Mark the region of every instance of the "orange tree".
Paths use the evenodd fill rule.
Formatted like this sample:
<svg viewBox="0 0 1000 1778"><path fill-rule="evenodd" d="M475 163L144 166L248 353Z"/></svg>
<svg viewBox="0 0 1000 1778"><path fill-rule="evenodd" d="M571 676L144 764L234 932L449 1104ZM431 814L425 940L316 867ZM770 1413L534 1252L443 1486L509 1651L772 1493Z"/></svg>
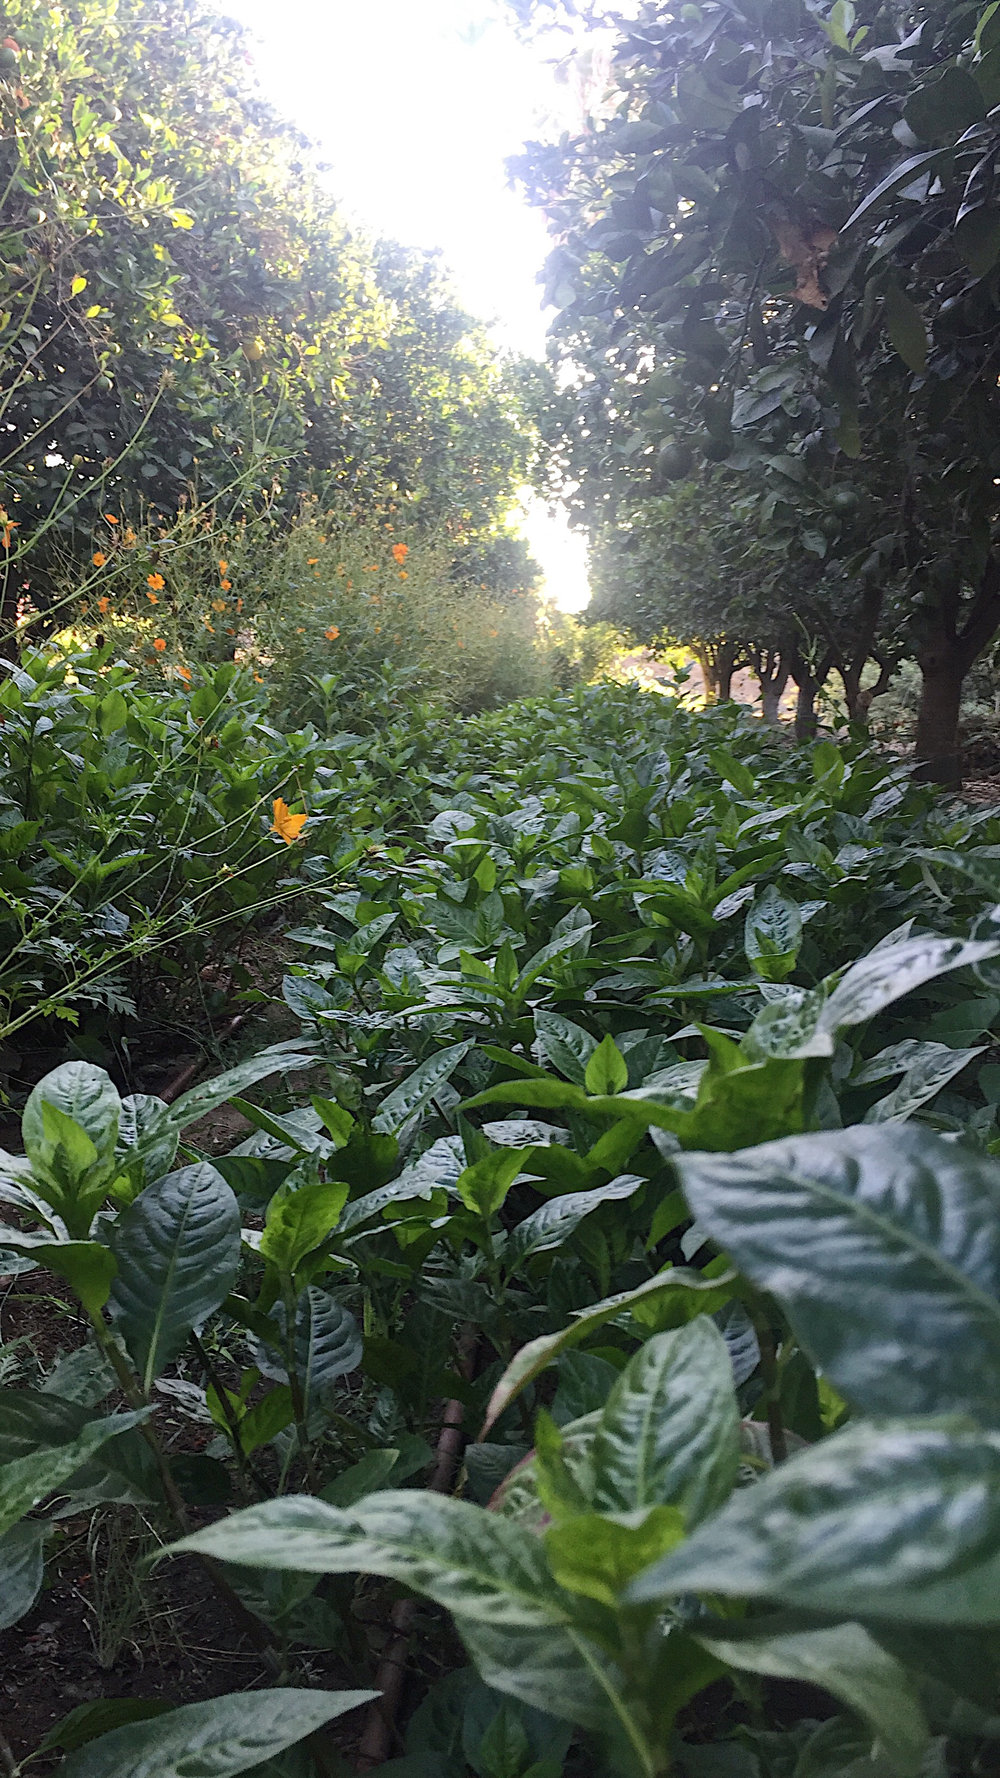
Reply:
<svg viewBox="0 0 1000 1778"><path fill-rule="evenodd" d="M21 530L15 544L56 524L65 547L107 507L128 517L151 508L171 515L189 483L201 498L250 511L265 491L292 506L310 485L360 501L406 500L413 523L446 524L460 537L490 533L524 474L528 443L517 377L455 301L434 257L370 241L349 226L328 194L306 141L267 107L258 94L241 29L197 0L71 0L55 10L40 0L8 0L0 33L0 413L5 430L0 499Z"/></svg>
<svg viewBox="0 0 1000 1778"><path fill-rule="evenodd" d="M518 169L529 195L546 209L558 241L550 265L549 293L561 309L560 335L592 412L582 441L576 418L556 437L577 465L595 434L608 442L603 463L589 457L595 479L647 477L658 450L680 475L700 458L743 471L762 526L781 547L842 565L870 607L889 589L924 677L916 747L930 774L946 780L957 776L957 718L963 677L1000 625L1000 345L1000 212L995 195L1000 130L1000 9L976 0L715 0L666 6L646 0L617 22L611 98L578 136L528 150ZM630 425L619 426L623 382Z"/></svg>

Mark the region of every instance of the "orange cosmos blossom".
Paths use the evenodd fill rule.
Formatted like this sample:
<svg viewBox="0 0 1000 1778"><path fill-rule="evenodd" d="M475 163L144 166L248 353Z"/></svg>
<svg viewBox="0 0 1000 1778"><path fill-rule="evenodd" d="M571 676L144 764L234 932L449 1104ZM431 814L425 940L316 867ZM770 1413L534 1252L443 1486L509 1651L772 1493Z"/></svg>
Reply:
<svg viewBox="0 0 1000 1778"><path fill-rule="evenodd" d="M165 639L161 637L154 638L153 645L154 649L158 652L164 652L167 646Z"/></svg>
<svg viewBox="0 0 1000 1778"><path fill-rule="evenodd" d="M119 520L116 516L106 513L103 516L106 522L113 526L118 526Z"/></svg>
<svg viewBox="0 0 1000 1778"><path fill-rule="evenodd" d="M392 548L392 555L398 566L402 566L406 559L408 554L408 546L403 543L397 543Z"/></svg>
<svg viewBox="0 0 1000 1778"><path fill-rule="evenodd" d="M163 576L158 573L153 573L147 576L147 586L157 592L163 590L166 584Z"/></svg>
<svg viewBox="0 0 1000 1778"><path fill-rule="evenodd" d="M227 578L223 578L220 583L221 588L223 591L227 591L231 590L231 581Z"/></svg>
<svg viewBox="0 0 1000 1778"><path fill-rule="evenodd" d="M191 681L192 676L191 671L185 666L179 664L176 668L176 673L181 679L187 683Z"/></svg>
<svg viewBox="0 0 1000 1778"><path fill-rule="evenodd" d="M220 575L225 575L228 570L228 562L225 560L219 560L218 566Z"/></svg>
<svg viewBox="0 0 1000 1778"><path fill-rule="evenodd" d="M273 800L273 818L271 831L278 835L287 845L291 845L298 837L308 818L308 813L292 813L286 802L280 797Z"/></svg>
<svg viewBox="0 0 1000 1778"><path fill-rule="evenodd" d="M105 565L107 559L104 553L99 550L94 552L92 559L93 565L99 568Z"/></svg>
<svg viewBox="0 0 1000 1778"><path fill-rule="evenodd" d="M224 612L226 608L226 601L220 598L212 601L212 608L215 612L220 613Z"/></svg>
<svg viewBox="0 0 1000 1778"><path fill-rule="evenodd" d="M307 566L314 567L318 564L319 558L307 558Z"/></svg>
<svg viewBox="0 0 1000 1778"><path fill-rule="evenodd" d="M102 615L107 613L110 602L108 596L103 596L97 600L97 609Z"/></svg>
<svg viewBox="0 0 1000 1778"><path fill-rule="evenodd" d="M158 595L151 591L147 591L147 598L151 604L156 605L159 603Z"/></svg>
<svg viewBox="0 0 1000 1778"><path fill-rule="evenodd" d="M334 625L324 631L325 638L331 641L336 640L340 633L338 626Z"/></svg>

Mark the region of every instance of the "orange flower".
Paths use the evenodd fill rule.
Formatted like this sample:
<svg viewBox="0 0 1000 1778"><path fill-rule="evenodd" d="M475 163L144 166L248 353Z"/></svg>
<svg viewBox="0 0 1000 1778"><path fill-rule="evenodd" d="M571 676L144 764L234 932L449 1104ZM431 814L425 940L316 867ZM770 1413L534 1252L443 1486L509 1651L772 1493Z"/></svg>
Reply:
<svg viewBox="0 0 1000 1778"><path fill-rule="evenodd" d="M325 638L331 641L336 640L340 633L338 626L334 625L324 631Z"/></svg>
<svg viewBox="0 0 1000 1778"><path fill-rule="evenodd" d="M160 573L153 573L147 576L147 586L156 591L161 591L165 586L165 579Z"/></svg>
<svg viewBox="0 0 1000 1778"><path fill-rule="evenodd" d="M215 628L207 618L203 620L205 627L210 633L215 634Z"/></svg>
<svg viewBox="0 0 1000 1778"><path fill-rule="evenodd" d="M284 799L279 797L273 800L273 818L271 831L277 834L288 845L294 843L308 819L308 813L292 813Z"/></svg>
<svg viewBox="0 0 1000 1778"><path fill-rule="evenodd" d="M401 566L406 560L408 553L408 546L403 543L397 543L392 548L392 555L397 564Z"/></svg>
<svg viewBox="0 0 1000 1778"><path fill-rule="evenodd" d="M212 601L212 610L218 613L224 612L226 608L226 601L220 598Z"/></svg>
<svg viewBox="0 0 1000 1778"><path fill-rule="evenodd" d="M97 600L97 609L103 616L108 610L110 601L106 595Z"/></svg>
<svg viewBox="0 0 1000 1778"><path fill-rule="evenodd" d="M0 545L4 550L9 550L11 544L13 531L19 527L19 522L10 520L5 510L0 506Z"/></svg>
<svg viewBox="0 0 1000 1778"><path fill-rule="evenodd" d="M378 572L378 564L371 564L366 566L366 571L373 572Z"/></svg>
<svg viewBox="0 0 1000 1778"><path fill-rule="evenodd" d="M236 606L235 606L237 613L242 612L243 608L243 598L239 597L236 602Z"/></svg>
<svg viewBox="0 0 1000 1778"><path fill-rule="evenodd" d="M231 581L227 578L223 578L220 583L221 588L223 591L227 591L231 590Z"/></svg>
<svg viewBox="0 0 1000 1778"><path fill-rule="evenodd" d="M228 568L228 562L225 560L219 560L218 566L220 575L226 575Z"/></svg>
<svg viewBox="0 0 1000 1778"><path fill-rule="evenodd" d="M178 665L176 668L176 673L185 683L189 683L192 677L191 672L186 666Z"/></svg>
<svg viewBox="0 0 1000 1778"><path fill-rule="evenodd" d="M408 576L408 570L402 569L398 571L398 576L401 580L405 580Z"/></svg>
<svg viewBox="0 0 1000 1778"><path fill-rule="evenodd" d="M318 564L319 558L307 558L307 566L314 567Z"/></svg>
<svg viewBox="0 0 1000 1778"><path fill-rule="evenodd" d="M104 565L107 559L104 553L99 550L93 553L92 559L93 565L99 568Z"/></svg>
<svg viewBox="0 0 1000 1778"><path fill-rule="evenodd" d="M153 592L147 590L147 598L151 604L156 605L159 603L157 595Z"/></svg>
<svg viewBox="0 0 1000 1778"><path fill-rule="evenodd" d="M106 512L103 516L106 522L113 526L118 525L119 521L117 517Z"/></svg>
<svg viewBox="0 0 1000 1778"><path fill-rule="evenodd" d="M165 650L167 645L165 639L161 637L156 637L153 642L153 646L156 651L161 653Z"/></svg>
<svg viewBox="0 0 1000 1778"><path fill-rule="evenodd" d="M135 545L137 540L135 531L131 527L127 527L123 535L123 541L126 547L132 548Z"/></svg>
<svg viewBox="0 0 1000 1778"><path fill-rule="evenodd" d="M255 681L259 684L263 684L263 676L258 673L254 673L253 677Z"/></svg>

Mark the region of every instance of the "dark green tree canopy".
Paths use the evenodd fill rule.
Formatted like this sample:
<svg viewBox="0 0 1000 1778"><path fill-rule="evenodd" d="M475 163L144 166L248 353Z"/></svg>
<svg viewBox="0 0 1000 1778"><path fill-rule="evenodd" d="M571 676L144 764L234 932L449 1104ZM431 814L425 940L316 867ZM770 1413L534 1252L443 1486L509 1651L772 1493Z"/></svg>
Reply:
<svg viewBox="0 0 1000 1778"><path fill-rule="evenodd" d="M345 222L304 139L260 100L241 28L196 0L72 0L55 10L40 0L9 0L0 55L0 402L9 440L2 498L19 500L24 530L59 506L66 524L90 520L111 495L127 510L142 501L170 512L189 480L209 499L237 485L246 499L280 466L280 484L291 501L308 485L364 501L407 499L416 521L450 525L457 536L488 534L505 511L530 455L519 376L456 303L436 257L369 240Z"/></svg>
<svg viewBox="0 0 1000 1778"><path fill-rule="evenodd" d="M921 744L947 769L962 676L1000 623L998 322L1000 318L1000 209L995 191L1000 119L1000 10L968 0L835 0L718 0L662 6L646 2L617 23L612 102L579 136L529 150L517 168L528 193L548 214L558 243L550 264L549 294L561 309L558 343L578 367L589 419L563 427L566 472L580 483L653 477L657 463L678 474L698 457L749 472L763 527L820 560L837 555L859 579L895 577L903 589L934 715Z"/></svg>

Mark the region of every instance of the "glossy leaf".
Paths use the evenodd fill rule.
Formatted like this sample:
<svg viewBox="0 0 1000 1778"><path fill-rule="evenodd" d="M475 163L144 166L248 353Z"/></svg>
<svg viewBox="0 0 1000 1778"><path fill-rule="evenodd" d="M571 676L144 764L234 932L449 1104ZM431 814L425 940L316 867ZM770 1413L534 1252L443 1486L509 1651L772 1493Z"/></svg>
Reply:
<svg viewBox="0 0 1000 1778"><path fill-rule="evenodd" d="M57 1446L42 1448L0 1466L0 1538L93 1456L106 1442L138 1424L147 1417L147 1410L139 1410L88 1422L76 1436Z"/></svg>
<svg viewBox="0 0 1000 1778"><path fill-rule="evenodd" d="M928 1740L928 1728L917 1696L900 1662L887 1653L861 1624L848 1622L818 1629L795 1625L784 1630L778 1625L769 1629L766 1619L743 1632L741 1626L695 1634L701 1645L732 1668L822 1686L864 1719L900 1778L918 1778Z"/></svg>
<svg viewBox="0 0 1000 1778"><path fill-rule="evenodd" d="M635 1581L629 1595L637 1601L663 1600L689 1591L742 1599L761 1598L828 1615L929 1625L992 1625L1000 1623L1000 1435L910 1422L850 1427L789 1460L752 1487L737 1492L720 1512L700 1526L683 1547Z"/></svg>
<svg viewBox="0 0 1000 1778"><path fill-rule="evenodd" d="M874 1127L800 1137L727 1156L679 1156L676 1165L689 1202L699 1222L758 1286L779 1297L805 1350L846 1399L870 1413L968 1412L989 1426L1000 1423L1000 1164L910 1126L889 1130Z"/></svg>
<svg viewBox="0 0 1000 1778"><path fill-rule="evenodd" d="M234 1693L183 1706L147 1721L130 1723L110 1731L68 1756L60 1770L65 1778L195 1778L229 1778L257 1767L322 1727L327 1722L371 1701L380 1694L370 1691L336 1692L276 1687L269 1690Z"/></svg>
<svg viewBox="0 0 1000 1778"><path fill-rule="evenodd" d="M427 1106L441 1086L446 1082L472 1047L471 1039L442 1049L422 1064L388 1094L381 1104L373 1122L375 1130L396 1135L411 1117L415 1116Z"/></svg>
<svg viewBox="0 0 1000 1778"><path fill-rule="evenodd" d="M185 1167L146 1188L120 1216L112 1237L112 1250L119 1266L111 1295L111 1311L146 1390L180 1350L189 1336L221 1303L234 1284L240 1259L240 1215L234 1194L216 1170L205 1162Z"/></svg>
<svg viewBox="0 0 1000 1778"><path fill-rule="evenodd" d="M44 1521L22 1520L0 1537L0 1631L7 1629L20 1620L32 1606L41 1588L44 1569L43 1551L49 1527Z"/></svg>
<svg viewBox="0 0 1000 1778"><path fill-rule="evenodd" d="M613 1386L596 1431L593 1453L595 1476L593 1507L601 1513L626 1513L661 1505L679 1507L689 1529L724 1502L735 1484L739 1463L739 1420L728 1350L713 1321L701 1314L687 1326L653 1336L633 1356Z"/></svg>

